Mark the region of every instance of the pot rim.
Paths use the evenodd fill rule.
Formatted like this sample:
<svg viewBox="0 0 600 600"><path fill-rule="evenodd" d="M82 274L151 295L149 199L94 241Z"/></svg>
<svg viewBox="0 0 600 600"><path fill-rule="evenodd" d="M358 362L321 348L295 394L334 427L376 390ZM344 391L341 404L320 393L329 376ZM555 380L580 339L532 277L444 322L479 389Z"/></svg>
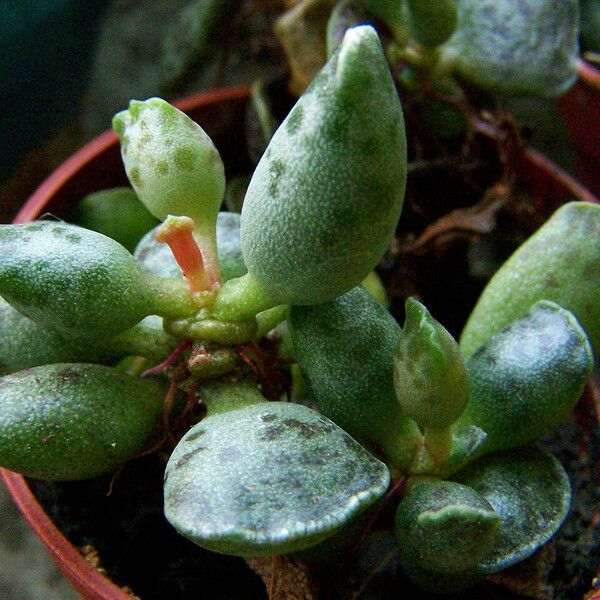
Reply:
<svg viewBox="0 0 600 600"><path fill-rule="evenodd" d="M132 600L130 596L84 558L74 545L65 537L46 513L31 490L25 478L19 474L0 467L0 476L17 507L36 534L48 549L60 568L76 588L90 600ZM53 171L28 199L17 213L13 223L21 223L33 220L42 214L45 207L63 186L88 163L119 142L115 132L106 131L83 146ZM548 186L565 196L574 196L582 200L600 203L596 196L548 158L531 148L525 148L522 154L521 174L532 171L538 175L543 174L549 179ZM177 107L186 112L226 101L245 100L250 96L250 88L246 85L230 88L221 88L198 93L174 102ZM481 126L480 133L500 140L500 133L491 126ZM600 87L600 74L598 74L598 84Z"/></svg>

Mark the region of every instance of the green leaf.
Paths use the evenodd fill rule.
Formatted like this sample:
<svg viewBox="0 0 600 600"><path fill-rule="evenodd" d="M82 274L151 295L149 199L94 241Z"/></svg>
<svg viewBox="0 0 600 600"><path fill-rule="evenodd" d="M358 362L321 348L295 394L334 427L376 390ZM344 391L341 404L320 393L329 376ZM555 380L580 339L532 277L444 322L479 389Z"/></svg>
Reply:
<svg viewBox="0 0 600 600"><path fill-rule="evenodd" d="M442 44L449 38L456 29L457 21L457 9L455 0L407 0L406 4L408 16L408 24L412 37L421 44L429 48L433 48Z"/></svg>
<svg viewBox="0 0 600 600"><path fill-rule="evenodd" d="M401 564L414 564L421 569L447 573L457 573L474 569L490 552L495 544L500 518L486 499L469 487L455 482L447 481L423 481L415 484L398 505L395 520L395 528L400 550Z"/></svg>
<svg viewBox="0 0 600 600"><path fill-rule="evenodd" d="M455 67L460 75L487 90L515 94L529 93L542 96L555 97L566 91L576 79L576 63L578 56L578 28L579 12L577 0L518 0L457 0L458 14L458 28L444 48L447 59L455 61Z"/></svg>
<svg viewBox="0 0 600 600"><path fill-rule="evenodd" d="M160 98L151 98L145 101L132 100L128 109L116 114L113 120L113 127L121 142L121 153L128 177L140 199L155 217L162 221L169 215L192 217L200 233L205 236L214 235L214 227L225 188L224 167L218 152L212 141L202 128L183 113Z"/></svg>
<svg viewBox="0 0 600 600"><path fill-rule="evenodd" d="M579 398L593 366L593 355L585 333L571 313L548 301L539 301L527 316L504 328L470 358L467 364L470 382L469 403L454 427L456 434L474 425L487 432L487 438L479 449L478 454L521 445L538 439L557 425L569 414Z"/></svg>
<svg viewBox="0 0 600 600"><path fill-rule="evenodd" d="M384 495L389 483L389 473L386 467L331 421L302 405L280 402L262 402L255 405L209 416L192 428L177 446L167 465L165 487L165 515L180 533L201 546L221 553L248 556L284 554L314 545L332 535L348 522Z"/></svg>
<svg viewBox="0 0 600 600"><path fill-rule="evenodd" d="M19 311L40 325L54 330L66 337L94 337L98 335L110 336L129 328L147 315L188 316L197 312L194 301L184 282L159 279L143 273L134 258L117 242L101 234L79 227L59 222L40 221L26 224L12 225L0 225L0 294Z"/></svg>
<svg viewBox="0 0 600 600"><path fill-rule="evenodd" d="M240 215L232 212L220 212L217 217L216 232L218 256L222 277L224 281L244 275L247 271L243 261L240 245ZM134 254L144 270L157 276L171 278L182 278L183 274L174 257L168 245L157 241L155 237L156 227L144 236L136 248Z"/></svg>
<svg viewBox="0 0 600 600"><path fill-rule="evenodd" d="M225 320L242 320L275 304L315 304L333 299L360 283L379 261L393 234L403 203L406 173L406 144L401 107L379 39L371 26L360 26L348 31L342 44L294 107L273 137L251 180L242 210L241 245L248 276L225 283L215 305L215 317ZM240 298L249 301L240 309Z"/></svg>
<svg viewBox="0 0 600 600"><path fill-rule="evenodd" d="M157 224L156 220L139 200L136 193L129 187L118 187L89 194L79 201L72 214L72 221L77 224L88 229L101 233L119 242L132 253L141 238L145 234Z"/></svg>
<svg viewBox="0 0 600 600"><path fill-rule="evenodd" d="M572 311L586 331L596 352L600 351L600 205L584 202L569 202L555 212L550 219L509 258L486 286L461 335L460 346L464 355L470 356L484 343L509 323L523 316L536 301L543 299L551 300Z"/></svg>
<svg viewBox="0 0 600 600"><path fill-rule="evenodd" d="M487 499L501 519L497 540L492 552L479 564L478 571L488 574L505 568L529 557L553 536L566 518L570 504L571 492L568 477L561 465L551 454L537 447L526 447L508 451L498 452L483 458L459 472L453 479L469 486Z"/></svg>
<svg viewBox="0 0 600 600"><path fill-rule="evenodd" d="M401 470L409 465L421 435L419 428L401 409L397 401L393 383L393 356L401 334L401 329L393 317L363 288L359 286L332 302L314 306L291 306L288 319L297 362L300 366L309 392L310 401L323 413L359 440L382 449L388 461Z"/></svg>
<svg viewBox="0 0 600 600"><path fill-rule="evenodd" d="M403 410L417 422L422 428L438 430L447 428L456 420L467 404L468 394L468 378L465 364L456 342L449 332L433 318L425 307L414 298L408 298L405 304L406 314L404 326L394 356L394 384L399 403Z"/></svg>
<svg viewBox="0 0 600 600"><path fill-rule="evenodd" d="M113 364L120 358L130 355L142 355L157 360L165 359L179 342L164 332L161 319L153 316L147 317L133 327L113 337L100 336L91 342L88 338L64 338L55 331L44 328L22 314L0 297L0 376L31 367L62 362L88 362Z"/></svg>
<svg viewBox="0 0 600 600"><path fill-rule="evenodd" d="M153 429L157 418L161 412L167 389L165 384L123 374L109 367L90 364L60 364L32 368L0 378L0 465L30 477L53 480L71 480L86 479L115 469L124 461L139 452Z"/></svg>

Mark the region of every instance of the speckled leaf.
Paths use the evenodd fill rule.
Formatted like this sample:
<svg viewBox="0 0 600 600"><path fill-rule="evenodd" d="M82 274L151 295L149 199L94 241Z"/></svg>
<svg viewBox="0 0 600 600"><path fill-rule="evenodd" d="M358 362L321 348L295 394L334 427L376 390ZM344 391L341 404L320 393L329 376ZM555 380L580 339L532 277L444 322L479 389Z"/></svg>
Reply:
<svg viewBox="0 0 600 600"><path fill-rule="evenodd" d="M109 367L91 364L58 364L31 368L0 378L0 465L34 478L54 480L71 480L86 479L115 469L124 461L139 452L155 425L157 417L161 413L167 386L162 382L130 376Z"/></svg>
<svg viewBox="0 0 600 600"><path fill-rule="evenodd" d="M0 225L0 295L18 310L42 326L50 328L67 337L111 335L129 328L148 315L157 314L165 316L188 316L197 310L186 285L179 281L159 279L143 272L129 252L117 242L99 233L61 222L37 221L32 223L13 225Z"/></svg>
<svg viewBox="0 0 600 600"><path fill-rule="evenodd" d="M461 351L467 356L471 356L479 347L512 321L523 316L537 300L546 299L556 302L573 313L586 331L596 352L600 354L600 206L587 202L569 202L556 211L546 223L513 253L489 282L473 310L461 335L460 343Z"/></svg>
<svg viewBox="0 0 600 600"><path fill-rule="evenodd" d="M224 281L244 275L247 271L243 261L240 245L240 215L232 212L219 212L217 219L217 248L222 277ZM182 278L183 274L174 257L168 245L157 241L155 237L156 229L152 229L142 238L136 248L134 254L144 270L160 277Z"/></svg>
<svg viewBox="0 0 600 600"><path fill-rule="evenodd" d="M579 13L577 0L518 0L457 0L458 12L458 29L445 46L445 53L456 60L456 67L460 75L486 89L514 94L527 93L550 97L559 95L568 89L576 77L576 62L578 55L578 23Z"/></svg>
<svg viewBox="0 0 600 600"><path fill-rule="evenodd" d="M302 405L278 402L261 402L254 405L207 417L188 432L177 446L167 465L165 488L165 515L179 532L201 546L221 553L251 556L284 554L313 545L330 536L384 494L389 482L389 473L385 465L373 457L347 434L326 418Z"/></svg>
<svg viewBox="0 0 600 600"><path fill-rule="evenodd" d="M483 458L459 472L453 479L472 488L484 497L501 517L497 540L494 549L479 565L479 572L490 573L503 569L530 556L553 536L566 518L570 504L571 492L568 477L560 463L549 453L537 447L524 447L515 450L499 452Z"/></svg>
<svg viewBox="0 0 600 600"><path fill-rule="evenodd" d="M225 283L215 303L214 314L222 320L242 320L276 304L316 304L333 299L360 283L379 261L386 249L397 224L403 202L406 177L406 142L401 107L381 44L375 30L369 26L360 26L348 30L342 43L275 133L250 182L242 210L241 247L249 274Z"/></svg>
<svg viewBox="0 0 600 600"><path fill-rule="evenodd" d="M403 412L397 400L394 388L394 353L401 336L401 328L389 312L383 307L360 285L332 302L313 306L294 306L289 309L288 321L297 361L301 368L310 399L320 411L362 442L381 448L388 462L401 470L405 470L411 462L417 445L421 439L421 433L415 422Z"/></svg>
<svg viewBox="0 0 600 600"><path fill-rule="evenodd" d="M469 400L466 408L453 427L456 434L474 425L487 432L487 438L478 450L479 454L520 445L537 440L556 426L569 414L579 398L593 366L593 354L586 334L571 313L551 301L540 301L521 319L504 328L474 354L467 362L469 377Z"/></svg>

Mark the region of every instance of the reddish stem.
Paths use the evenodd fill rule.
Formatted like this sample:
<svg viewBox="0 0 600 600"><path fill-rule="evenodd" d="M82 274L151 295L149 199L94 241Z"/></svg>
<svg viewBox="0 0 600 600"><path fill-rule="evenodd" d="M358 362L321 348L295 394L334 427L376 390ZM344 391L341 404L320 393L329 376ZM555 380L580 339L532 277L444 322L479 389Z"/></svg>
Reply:
<svg viewBox="0 0 600 600"><path fill-rule="evenodd" d="M148 369L141 374L141 377L147 377L165 371L168 367L172 366L180 355L191 345L191 341L185 338L180 344L164 361Z"/></svg>
<svg viewBox="0 0 600 600"><path fill-rule="evenodd" d="M169 217L158 229L156 233L157 241L168 244L177 262L188 282L189 287L192 292L204 291L210 289L213 283L206 272L201 251L193 236L195 225L193 219L186 217Z"/></svg>

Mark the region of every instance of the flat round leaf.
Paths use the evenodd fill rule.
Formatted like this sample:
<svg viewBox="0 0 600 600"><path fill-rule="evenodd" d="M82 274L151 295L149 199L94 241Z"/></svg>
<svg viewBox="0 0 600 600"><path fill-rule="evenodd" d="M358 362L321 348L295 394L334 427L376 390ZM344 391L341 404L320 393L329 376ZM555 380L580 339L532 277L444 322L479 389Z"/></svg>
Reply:
<svg viewBox="0 0 600 600"><path fill-rule="evenodd" d="M219 212L217 219L217 245L220 268L222 277L226 281L230 279L244 275L247 271L242 257L240 245L240 215L232 212ZM169 246L156 240L156 228L154 228L141 239L134 253L142 268L156 276L168 278L182 278L183 274L174 257Z"/></svg>
<svg viewBox="0 0 600 600"><path fill-rule="evenodd" d="M469 402L455 425L456 434L473 425L486 432L487 438L479 450L480 454L521 445L535 441L558 425L573 410L593 367L593 355L586 334L572 314L549 300L536 303L526 316L508 325L477 350L467 363L470 382Z"/></svg>
<svg viewBox="0 0 600 600"><path fill-rule="evenodd" d="M456 56L458 73L467 79L488 90L518 94L527 93L550 97L557 96L566 91L576 79L576 61L579 53L578 44L578 0L518 0L457 0L458 14L458 27L445 49Z"/></svg>
<svg viewBox="0 0 600 600"><path fill-rule="evenodd" d="M472 488L485 498L499 515L501 519L494 549L479 565L478 569L483 573L492 573L508 567L529 557L553 536L566 518L570 504L571 493L569 479L562 466L551 454L537 447L530 446L508 451L499 452L485 457L454 475L455 480Z"/></svg>
<svg viewBox="0 0 600 600"><path fill-rule="evenodd" d="M220 553L250 556L286 554L313 545L332 535L351 519L384 495L389 483L389 470L331 421L302 405L279 402L261 402L251 406L207 417L190 430L177 446L168 463L165 478L165 515L180 533L201 546Z"/></svg>

